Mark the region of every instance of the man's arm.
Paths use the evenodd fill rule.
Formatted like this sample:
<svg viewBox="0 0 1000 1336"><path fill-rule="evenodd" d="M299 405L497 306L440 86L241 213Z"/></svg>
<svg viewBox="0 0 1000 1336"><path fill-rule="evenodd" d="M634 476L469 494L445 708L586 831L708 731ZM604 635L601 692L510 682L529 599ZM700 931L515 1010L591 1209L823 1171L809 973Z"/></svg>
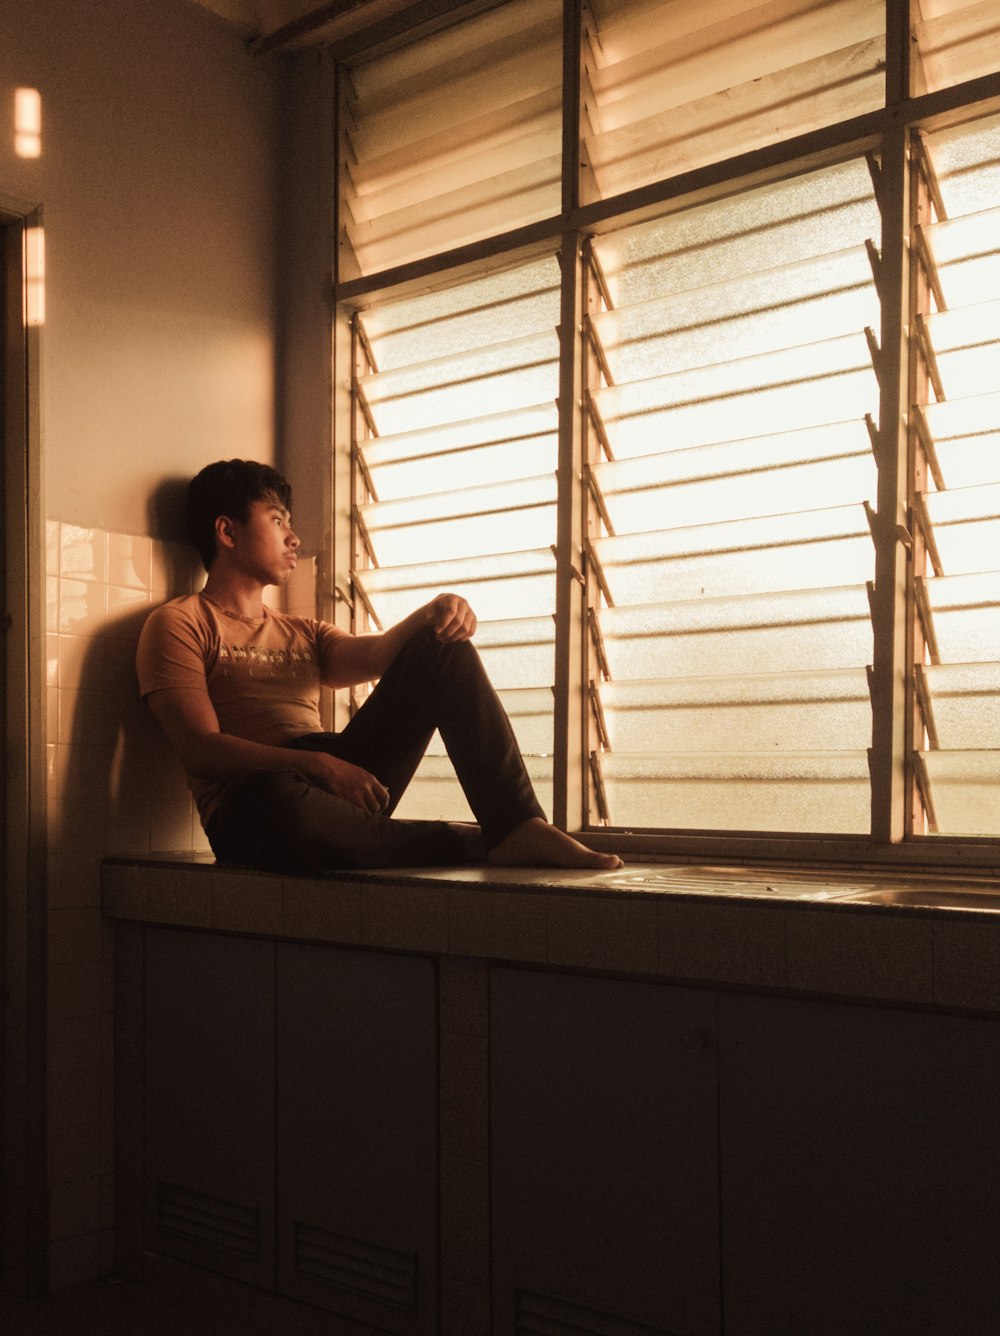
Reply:
<svg viewBox="0 0 1000 1336"><path fill-rule="evenodd" d="M432 627L438 640L446 644L471 639L477 624L475 615L465 599L455 594L442 593L384 632L353 636L345 634L336 640L323 665L323 683L331 687L343 687L374 680L382 676L406 642L426 627Z"/></svg>
<svg viewBox="0 0 1000 1336"><path fill-rule="evenodd" d="M390 798L388 792L375 777L360 767L325 753L297 750L258 743L221 732L215 710L207 692L192 688L164 688L150 693L146 698L150 709L189 774L203 779L226 780L257 771L296 768L315 784L372 814L384 811Z"/></svg>

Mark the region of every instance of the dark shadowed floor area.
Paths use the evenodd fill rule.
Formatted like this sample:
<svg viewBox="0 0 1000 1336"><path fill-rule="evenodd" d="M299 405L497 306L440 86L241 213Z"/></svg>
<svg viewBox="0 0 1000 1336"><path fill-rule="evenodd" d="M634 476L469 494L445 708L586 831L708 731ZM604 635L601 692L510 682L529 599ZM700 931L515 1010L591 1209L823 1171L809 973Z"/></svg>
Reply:
<svg viewBox="0 0 1000 1336"><path fill-rule="evenodd" d="M191 1300L179 1298L165 1303L160 1295L153 1303L141 1287L126 1283L97 1282L38 1299L21 1299L0 1293L0 1332L5 1336L224 1336L239 1331L241 1336L246 1332L246 1324L237 1318L230 1322L218 1312L199 1310Z"/></svg>

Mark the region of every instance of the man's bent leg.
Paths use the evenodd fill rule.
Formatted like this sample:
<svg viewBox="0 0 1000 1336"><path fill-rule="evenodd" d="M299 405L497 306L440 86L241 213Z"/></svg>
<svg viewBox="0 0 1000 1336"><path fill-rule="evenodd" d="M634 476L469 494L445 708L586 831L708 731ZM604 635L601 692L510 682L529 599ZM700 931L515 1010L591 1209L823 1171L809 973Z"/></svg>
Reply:
<svg viewBox="0 0 1000 1336"><path fill-rule="evenodd" d="M277 871L312 873L344 869L465 864L470 856L467 842L447 823L401 821L372 815L311 783L299 770L255 771L229 784L206 832L218 860Z"/></svg>
<svg viewBox="0 0 1000 1336"><path fill-rule="evenodd" d="M439 643L429 628L411 639L402 649L363 706L338 737L337 755L372 772L390 792L390 812L396 807L435 730L439 730L459 780L482 831L484 846L489 850L525 820L545 815L536 797L508 717L471 642Z"/></svg>

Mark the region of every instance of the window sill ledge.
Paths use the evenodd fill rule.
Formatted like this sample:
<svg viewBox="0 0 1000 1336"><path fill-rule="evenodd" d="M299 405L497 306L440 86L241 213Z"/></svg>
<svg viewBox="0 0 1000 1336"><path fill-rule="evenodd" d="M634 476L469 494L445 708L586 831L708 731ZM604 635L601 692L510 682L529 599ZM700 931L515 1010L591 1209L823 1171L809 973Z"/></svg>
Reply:
<svg viewBox="0 0 1000 1336"><path fill-rule="evenodd" d="M772 876L740 870L630 866L621 874L481 867L332 873L325 877L297 877L216 865L210 856L188 855L106 858L103 870L103 912L108 919L246 935L591 971L698 986L747 988L827 998L1000 1012L1000 913L985 911L856 903L847 899L859 880L834 874ZM692 889L692 875L710 877L703 889ZM674 875L682 878L683 890L667 889ZM628 883L627 876L647 876L646 885Z"/></svg>

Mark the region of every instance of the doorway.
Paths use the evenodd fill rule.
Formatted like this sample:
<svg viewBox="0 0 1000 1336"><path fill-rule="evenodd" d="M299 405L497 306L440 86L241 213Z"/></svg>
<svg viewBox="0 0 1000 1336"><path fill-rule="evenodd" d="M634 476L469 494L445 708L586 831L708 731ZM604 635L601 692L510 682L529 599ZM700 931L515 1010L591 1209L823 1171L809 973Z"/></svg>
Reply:
<svg viewBox="0 0 1000 1336"><path fill-rule="evenodd" d="M43 688L44 582L38 428L38 354L41 323L30 318L29 286L41 278L29 272L30 243L40 239L41 217L12 215L0 208L0 511L4 530L0 548L0 825L0 1031L0 1287L24 1294L41 1293L45 1289L46 1047L45 1000L45 798Z"/></svg>

